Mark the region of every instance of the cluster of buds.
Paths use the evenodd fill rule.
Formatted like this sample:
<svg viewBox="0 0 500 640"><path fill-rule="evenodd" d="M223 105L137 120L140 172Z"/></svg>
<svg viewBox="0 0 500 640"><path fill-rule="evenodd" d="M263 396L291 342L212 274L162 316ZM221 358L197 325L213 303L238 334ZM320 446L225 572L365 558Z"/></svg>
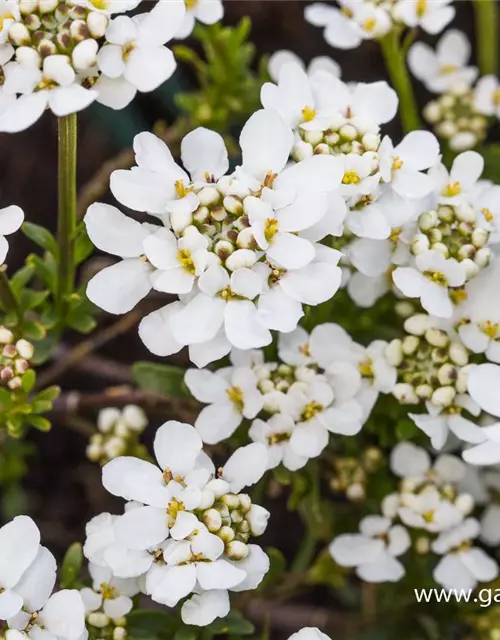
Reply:
<svg viewBox="0 0 500 640"><path fill-rule="evenodd" d="M361 129L359 122L354 123L340 113L334 114L329 118L328 128L324 130L314 130L309 124L315 116L315 111L305 108L303 112L305 122L299 128L300 139L295 145L292 151L292 158L297 162L317 154L325 154L340 155L353 153L361 155L367 152L376 152L380 144L379 126L372 125L365 129Z"/></svg>
<svg viewBox="0 0 500 640"><path fill-rule="evenodd" d="M414 239L411 248L414 255L430 250L439 251L446 258L454 258L465 267L467 281L477 275L481 269L489 264L491 253L491 249L487 246L490 234L487 230L480 226L478 217L472 206L465 201L456 205L440 205L437 209L424 212L418 218L418 231Z"/></svg>
<svg viewBox="0 0 500 640"><path fill-rule="evenodd" d="M65 85L70 76L82 75L90 81L95 74L94 70L100 45L98 41L104 37L109 21L108 17L104 12L95 10L73 0L62 2L58 0L20 0L17 15L4 17L3 23L7 41L15 48L17 62L35 69L45 68L44 61L52 56L59 56L52 59L55 65L59 65L59 70L65 69ZM60 65L61 60L65 65Z"/></svg>
<svg viewBox="0 0 500 640"><path fill-rule="evenodd" d="M500 640L500 609L495 606L488 606L494 603L497 604L498 592L496 589L486 589L480 593L479 603L481 603L481 607L480 611L467 617L468 629L469 633L464 636L464 640Z"/></svg>
<svg viewBox="0 0 500 640"><path fill-rule="evenodd" d="M435 100L428 103L423 112L425 118L434 128L435 133L441 138L447 141L451 149L455 151L463 151L474 148L485 139L487 127L487 120L485 116L479 113L476 109L472 90L465 84L455 86Z"/></svg>
<svg viewBox="0 0 500 640"><path fill-rule="evenodd" d="M264 396L264 409L271 414L279 410L276 405L274 392L287 393L292 385L297 389L297 383L302 383L306 386L314 379L318 372L317 368L314 364L308 365L293 366L285 363L267 362L254 366L252 369L258 380L257 387Z"/></svg>
<svg viewBox="0 0 500 640"><path fill-rule="evenodd" d="M427 401L439 408L452 408L457 394L464 394L467 389L467 377L469 358L469 353L462 343L452 340L446 331L440 328L432 318L425 314L417 314L405 320L404 327L408 335L402 339L396 339L389 343L386 352L387 360L398 370L398 383L394 386L393 394L400 403L407 404L419 404Z"/></svg>
<svg viewBox="0 0 500 640"><path fill-rule="evenodd" d="M87 628L90 640L125 640L127 637L126 622L126 617L115 619L108 617L104 611L94 611L87 613L86 618Z"/></svg>
<svg viewBox="0 0 500 640"><path fill-rule="evenodd" d="M13 332L4 326L0 326L0 387L6 387L12 390L20 389L22 382L22 377L30 368L30 361L34 353L34 347L31 343L24 339L20 339L16 341Z"/></svg>
<svg viewBox="0 0 500 640"><path fill-rule="evenodd" d="M92 435L86 450L87 458L91 461L103 465L115 458L122 455L131 455L142 458L146 457L146 451L144 447L139 441L139 437L148 425L148 420L144 412L140 407L133 405L128 405L121 410L117 408L106 408L100 411L97 420L98 433Z"/></svg>
<svg viewBox="0 0 500 640"><path fill-rule="evenodd" d="M252 504L250 496L244 494L226 493L219 495L221 491L226 491L226 482L215 479L207 487L209 495L208 504L213 501L209 507L197 513L198 519L205 524L210 533L214 534L221 538L225 545L225 553L230 560L241 560L247 557L249 553L248 543L251 535L256 536L262 535L266 527L268 514L263 508Z"/></svg>
<svg viewBox="0 0 500 640"><path fill-rule="evenodd" d="M366 494L366 489L369 475L378 469L382 458L382 453L379 448L372 446L365 449L362 453L360 458L346 457L340 457L335 459L334 464L334 475L330 481L330 488L337 494L344 494L347 499L353 502L360 502L364 501Z"/></svg>
<svg viewBox="0 0 500 640"><path fill-rule="evenodd" d="M172 229L179 238L179 250L186 249L186 260L191 260L190 255L196 248L192 243L202 243L212 255L212 261L208 265L221 263L231 272L240 267L251 267L258 261L257 246L245 209L245 198L251 195L249 189L228 177L224 177L215 183L196 188L193 184L186 188L182 182L177 182L177 191L180 199L192 192L197 196L198 206L194 212L185 211L173 212L171 216ZM203 237L196 233L196 228ZM194 263L193 271L197 270Z"/></svg>

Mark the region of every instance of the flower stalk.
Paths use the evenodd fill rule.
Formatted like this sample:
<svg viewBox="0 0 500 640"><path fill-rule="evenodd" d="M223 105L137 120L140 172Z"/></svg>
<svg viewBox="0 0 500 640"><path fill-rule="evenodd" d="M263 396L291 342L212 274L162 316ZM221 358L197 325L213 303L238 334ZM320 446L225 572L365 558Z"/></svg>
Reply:
<svg viewBox="0 0 500 640"><path fill-rule="evenodd" d="M481 75L485 75L490 74L497 75L498 69L498 37L499 39L498 10L496 0L475 0L474 4L475 10L475 17L477 52L477 60Z"/></svg>
<svg viewBox="0 0 500 640"><path fill-rule="evenodd" d="M406 53L407 47L403 47L400 41L399 32L395 29L379 40L381 49L393 88L395 89L398 95L400 103L400 115L403 128L405 133L421 128L421 124L413 87L406 63Z"/></svg>
<svg viewBox="0 0 500 640"><path fill-rule="evenodd" d="M68 299L74 291L75 277L74 245L77 225L77 202L76 179L77 153L77 115L74 113L69 115L58 118L58 229L57 236L59 248L59 256L57 290L57 300L59 308L64 316Z"/></svg>

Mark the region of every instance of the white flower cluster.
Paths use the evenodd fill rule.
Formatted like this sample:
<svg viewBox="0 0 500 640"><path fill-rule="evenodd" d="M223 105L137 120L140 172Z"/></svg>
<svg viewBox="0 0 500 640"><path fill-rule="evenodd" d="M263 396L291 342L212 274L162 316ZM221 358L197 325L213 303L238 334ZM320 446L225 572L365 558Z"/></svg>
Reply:
<svg viewBox="0 0 500 640"><path fill-rule="evenodd" d="M154 450L158 465L132 457L118 457L103 467L103 485L109 492L128 501L123 515L115 516L105 513L93 519L87 526L87 536L84 552L91 564L109 571L106 584L111 586L112 601L103 611L107 618L123 615L128 606L129 589L134 591L137 585L156 602L173 607L186 597L181 610L183 622L204 627L229 612L229 591L241 591L256 588L269 568L269 559L259 546L250 543L251 537L261 535L265 530L269 513L261 507L252 503L250 497L240 490L259 481L266 468L266 448L255 443L237 450L218 472L203 450L201 438L191 425L170 421L161 426L155 437ZM124 584L116 579L141 578L138 582Z"/></svg>
<svg viewBox="0 0 500 640"><path fill-rule="evenodd" d="M0 95L0 132L15 132L28 128L39 118L48 106L56 116L62 116L82 110L95 100L114 109L121 109L131 102L137 91L148 92L155 89L172 75L176 66L173 54L164 45L176 35L187 15L184 0L159 1L150 11L130 17L124 13L139 6L140 0L106 0L100 3L83 0L5 0L0 7L1 28L0 35L0 73L3 79Z"/></svg>
<svg viewBox="0 0 500 640"><path fill-rule="evenodd" d="M30 361L34 354L34 347L31 343L24 339L15 340L14 334L6 327L0 325L0 387L5 386L11 390L19 389L22 384L22 375L26 373L30 368Z"/></svg>
<svg viewBox="0 0 500 640"><path fill-rule="evenodd" d="M329 194L340 186L343 173L341 160L331 156L315 156L285 169L293 144L293 133L276 111L260 110L251 117L241 132L242 166L229 176L227 152L222 138L214 132L201 128L187 135L182 142L182 161L189 175L175 163L167 147L155 136L145 132L135 137L134 146L138 166L129 171L115 171L111 177L111 189L116 198L127 207L152 214L158 224L136 222L109 205L95 204L88 209L85 221L90 238L99 248L124 258L121 262L103 270L89 282L87 296L100 307L112 313L124 313L136 305L151 289L180 296L178 300L143 318L139 330L142 340L153 353L164 356L177 352L188 344L192 362L202 366L227 354L232 347L247 350L268 345L272 342L271 329L292 332L303 314L303 304L316 305L331 298L340 286L339 252L316 242L327 235L327 230L311 231L316 224L329 217Z"/></svg>
<svg viewBox="0 0 500 640"><path fill-rule="evenodd" d="M329 323L316 326L310 336L301 326L291 333L280 335L278 344L279 362L266 362L262 351L232 351L231 357L232 366L220 369L215 373L205 370L187 370L185 381L193 396L209 405L202 409L194 425L205 443L214 444L231 436L244 419L253 420L249 432L250 438L268 449L267 468L273 468L281 464L291 470L302 468L309 459L319 456L328 443L330 433L351 436L359 432L370 413L379 393L390 393L396 382L396 370L385 357L386 342L376 341L366 348L354 342L347 332L338 325Z"/></svg>
<svg viewBox="0 0 500 640"><path fill-rule="evenodd" d="M104 464L117 457L125 454L138 455L140 448L138 437L148 425L147 416L141 408L135 405L127 405L121 410L114 407L109 407L101 410L98 415L97 422L98 433L92 435L86 450L87 458L92 461Z"/></svg>
<svg viewBox="0 0 500 640"><path fill-rule="evenodd" d="M358 47L365 40L379 39L401 25L413 28L421 27L426 32L433 35L442 31L455 15L455 8L451 6L453 0L337 0L338 8L325 3L318 3L308 6L305 11L305 19L315 26L324 27L324 38L330 46L342 49L352 49Z"/></svg>
<svg viewBox="0 0 500 640"><path fill-rule="evenodd" d="M26 516L18 516L0 529L0 620L6 620L7 627L4 633L6 640L36 640L41 637L54 638L58 640L82 640L86 637L84 604L78 591L65 589L52 594L56 580L57 569L55 559L48 549L40 545L40 532L32 519Z"/></svg>
<svg viewBox="0 0 500 640"><path fill-rule="evenodd" d="M423 111L424 118L434 126L437 135L446 141L453 151L462 151L471 149L484 140L488 123L487 116L495 115L490 106L493 102L494 88L491 75L480 79L475 89L473 86L478 76L478 68L468 65L471 53L471 46L466 36L460 31L448 30L437 43L435 51L427 44L420 42L413 44L408 53L408 65L414 76L423 83L430 92L439 94L439 98L429 102Z"/></svg>
<svg viewBox="0 0 500 640"><path fill-rule="evenodd" d="M342 566L355 567L357 575L363 580L370 582L397 582L403 577L405 570L399 558L409 550L413 541L414 551L419 554L433 553L440 557L433 571L434 580L447 589L472 589L480 582L493 581L499 574L498 564L483 549L473 546L482 529L478 520L470 516L475 506L473 496L460 491L459 485L466 477L467 466L456 457L448 454L441 455L432 463L429 455L425 450L410 443L401 443L392 450L390 462L393 473L402 479L399 491L386 496L382 502L382 516L366 516L361 522L359 534L340 535L330 544L330 552L335 561Z"/></svg>

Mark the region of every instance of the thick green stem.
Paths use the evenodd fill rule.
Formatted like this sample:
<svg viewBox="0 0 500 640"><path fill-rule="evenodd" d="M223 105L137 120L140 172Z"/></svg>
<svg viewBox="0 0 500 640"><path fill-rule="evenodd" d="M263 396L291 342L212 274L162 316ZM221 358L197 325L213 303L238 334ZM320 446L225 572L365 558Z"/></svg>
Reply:
<svg viewBox="0 0 500 640"><path fill-rule="evenodd" d="M420 119L417 104L411 79L407 68L405 50L400 41L399 32L393 29L390 33L380 40L380 44L381 48L392 85L399 97L399 108L401 120L403 128L406 133L421 127Z"/></svg>
<svg viewBox="0 0 500 640"><path fill-rule="evenodd" d="M6 312L15 313L19 325L21 324L23 319L20 307L10 285L9 279L7 277L5 271L5 267L0 267L0 300Z"/></svg>
<svg viewBox="0 0 500 640"><path fill-rule="evenodd" d="M70 115L58 118L58 231L57 235L59 250L59 256L57 290L57 300L59 308L63 316L67 307L67 302L74 290L75 278L74 246L77 222L77 202L76 179L77 147L77 114Z"/></svg>
<svg viewBox="0 0 500 640"><path fill-rule="evenodd" d="M499 35L499 17L498 13L497 0L475 0L474 4L475 8L476 41L477 53L477 61L481 75L492 74L497 75L498 71Z"/></svg>

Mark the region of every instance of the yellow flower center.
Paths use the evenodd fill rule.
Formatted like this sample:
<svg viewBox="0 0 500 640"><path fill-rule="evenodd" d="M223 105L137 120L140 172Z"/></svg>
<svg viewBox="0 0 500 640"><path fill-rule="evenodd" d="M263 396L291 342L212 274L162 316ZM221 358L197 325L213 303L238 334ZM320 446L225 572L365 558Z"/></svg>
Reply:
<svg viewBox="0 0 500 640"><path fill-rule="evenodd" d="M278 220L273 218L274 219L267 219L265 223L264 230L264 234L267 242L270 242L274 236L278 231L278 227L279 225Z"/></svg>
<svg viewBox="0 0 500 640"><path fill-rule="evenodd" d="M177 180L175 183L175 187L177 195L180 198L184 198L191 190L190 188L186 188L184 184L183 180Z"/></svg>
<svg viewBox="0 0 500 640"><path fill-rule="evenodd" d="M442 191L442 195L445 197L453 197L460 194L462 192L462 188L460 182L456 181L452 183L448 183L444 189Z"/></svg>
<svg viewBox="0 0 500 640"><path fill-rule="evenodd" d="M425 270L424 274L428 279L437 284L444 287L448 286L448 282L444 274L440 272L426 271Z"/></svg>
<svg viewBox="0 0 500 640"><path fill-rule="evenodd" d="M324 409L323 405L314 401L312 401L305 405L301 417L303 421L307 421L311 419L320 412Z"/></svg>
<svg viewBox="0 0 500 640"><path fill-rule="evenodd" d="M371 17L373 18L368 18L363 21L362 24L362 28L369 33L374 31L375 28L377 23L375 18Z"/></svg>
<svg viewBox="0 0 500 640"><path fill-rule="evenodd" d="M443 65L441 68L441 73L445 74L449 74L454 72L457 71L458 67L456 65L450 64L446 64L448 65Z"/></svg>
<svg viewBox="0 0 500 640"><path fill-rule="evenodd" d="M185 0L185 4L186 8L188 11L194 9L194 7L198 4L198 0Z"/></svg>
<svg viewBox="0 0 500 640"><path fill-rule="evenodd" d="M186 249L180 249L177 254L177 258L181 265L183 269L189 273L189 274L194 275L196 271L196 268L191 255L190 251Z"/></svg>
<svg viewBox="0 0 500 640"><path fill-rule="evenodd" d="M450 292L450 296L453 302L456 304L463 302L468 299L468 294L465 288L463 287L459 287L461 288L456 288L451 290Z"/></svg>
<svg viewBox="0 0 500 640"><path fill-rule="evenodd" d="M299 352L303 354L304 356L309 357L310 357L311 353L310 352L310 347L308 343L305 343L305 344L298 347Z"/></svg>
<svg viewBox="0 0 500 640"><path fill-rule="evenodd" d="M291 437L289 433L273 433L275 434L271 434L268 438L268 442L270 446L282 443L288 441Z"/></svg>
<svg viewBox="0 0 500 640"><path fill-rule="evenodd" d="M353 16L354 15L352 10L346 7L342 7L340 11L341 11L342 14L348 18L352 18Z"/></svg>
<svg viewBox="0 0 500 640"><path fill-rule="evenodd" d="M91 0L91 3L93 7L99 10L106 10L109 6L109 1L107 0Z"/></svg>
<svg viewBox="0 0 500 640"><path fill-rule="evenodd" d="M433 510L429 510L422 514L423 519L428 523L434 522L433 521L435 511Z"/></svg>
<svg viewBox="0 0 500 640"><path fill-rule="evenodd" d="M358 175L355 171L346 171L342 179L342 183L347 185L354 184L358 184L360 183L360 179Z"/></svg>
<svg viewBox="0 0 500 640"><path fill-rule="evenodd" d="M170 502L168 505L167 510L168 515L175 521L178 513L182 511L185 511L185 507L183 503L174 498ZM173 526L173 522L172 524L169 526Z"/></svg>
<svg viewBox="0 0 500 640"><path fill-rule="evenodd" d="M0 17L0 31L3 30L5 21L10 19L14 19L14 16L8 12Z"/></svg>
<svg viewBox="0 0 500 640"><path fill-rule="evenodd" d="M402 231L402 227L396 227L391 230L391 233L389 237L390 242L397 244L399 240L400 235Z"/></svg>
<svg viewBox="0 0 500 640"><path fill-rule="evenodd" d="M481 214L482 213L486 221L490 222L493 221L494 217L494 216L490 209L484 208L482 209L481 210Z"/></svg>
<svg viewBox="0 0 500 640"><path fill-rule="evenodd" d="M402 167L404 163L399 157L400 156L395 156L393 159L392 168L393 172L394 170L398 170Z"/></svg>
<svg viewBox="0 0 500 640"><path fill-rule="evenodd" d="M372 377L373 375L373 362L370 358L366 360L359 363L358 368L359 371L363 377Z"/></svg>
<svg viewBox="0 0 500 640"><path fill-rule="evenodd" d="M116 588L106 583L101 583L100 588L101 594L104 600L108 600L113 599L117 597L118 593Z"/></svg>
<svg viewBox="0 0 500 640"><path fill-rule="evenodd" d="M427 10L427 0L417 0L416 10L416 14L418 18L423 18Z"/></svg>
<svg viewBox="0 0 500 640"><path fill-rule="evenodd" d="M226 393L229 399L235 406L239 412L242 412L244 404L243 399L243 391L238 387L234 386L227 389Z"/></svg>
<svg viewBox="0 0 500 640"><path fill-rule="evenodd" d="M306 106L302 111L303 118L305 122L309 122L313 120L316 116L316 109L313 108L309 106Z"/></svg>
<svg viewBox="0 0 500 640"><path fill-rule="evenodd" d="M490 321L486 321L480 324L480 330L486 335L493 340L497 338L499 330L499 323L493 323Z"/></svg>

